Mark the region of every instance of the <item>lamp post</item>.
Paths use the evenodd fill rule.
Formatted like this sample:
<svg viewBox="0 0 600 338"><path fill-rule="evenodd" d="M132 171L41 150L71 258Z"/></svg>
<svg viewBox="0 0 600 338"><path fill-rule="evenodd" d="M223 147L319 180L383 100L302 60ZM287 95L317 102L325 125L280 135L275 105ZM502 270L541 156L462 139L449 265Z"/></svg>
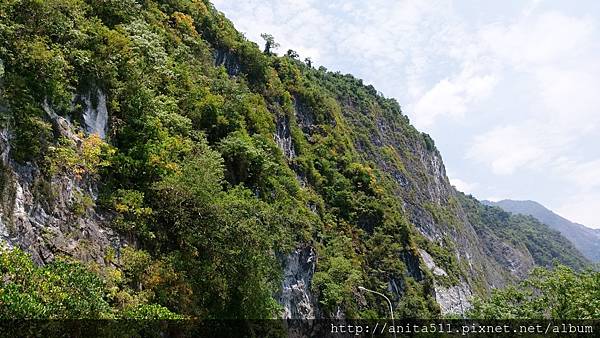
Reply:
<svg viewBox="0 0 600 338"><path fill-rule="evenodd" d="M396 329L394 321L393 311L393 307L391 302L389 298L383 294L379 292L372 290L366 288L362 286L358 286L358 289L362 291L370 292L381 296L384 298L385 298L389 305L390 315L391 315L392 325L394 327L394 331L393 332L394 338L396 338Z"/></svg>

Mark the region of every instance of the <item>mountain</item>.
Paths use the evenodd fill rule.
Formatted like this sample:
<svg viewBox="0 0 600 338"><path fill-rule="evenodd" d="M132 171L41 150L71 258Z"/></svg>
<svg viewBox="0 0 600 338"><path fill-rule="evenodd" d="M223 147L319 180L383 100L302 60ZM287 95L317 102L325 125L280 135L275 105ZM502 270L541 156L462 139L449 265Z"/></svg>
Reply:
<svg viewBox="0 0 600 338"><path fill-rule="evenodd" d="M503 242L510 242L514 245L523 247L525 251L529 252L536 265L549 267L553 265L553 261L557 260L561 263L581 270L589 266L589 262L576 248L572 243L559 232L542 223L533 217L517 214L512 214L500 208L486 205L470 197L463 196L462 205L467 211L468 218L475 227L481 238L486 238L489 234L493 234ZM494 247L493 243L487 247Z"/></svg>
<svg viewBox="0 0 600 338"><path fill-rule="evenodd" d="M362 80L301 61L292 50L282 57L274 54L272 36L264 49L247 39L206 0L120 1L17 1L0 2L0 238L6 247L0 256L0 317L16 318L301 318L386 317L388 309L372 294L364 294L360 286L383 292L392 300L397 318L429 318L467 310L473 297L524 278L536 266L548 266L554 258L578 270L589 264L565 239L531 218L516 217L457 192L449 183L440 153L431 137L414 128L396 100L385 97Z"/></svg>
<svg viewBox="0 0 600 338"><path fill-rule="evenodd" d="M537 202L529 201L502 200L497 202L483 201L484 204L499 207L506 211L516 214L520 214L532 216L541 222L560 232L563 236L570 240L579 251L590 260L596 262L600 262L600 230L589 228L583 225L569 221L563 217L558 215Z"/></svg>

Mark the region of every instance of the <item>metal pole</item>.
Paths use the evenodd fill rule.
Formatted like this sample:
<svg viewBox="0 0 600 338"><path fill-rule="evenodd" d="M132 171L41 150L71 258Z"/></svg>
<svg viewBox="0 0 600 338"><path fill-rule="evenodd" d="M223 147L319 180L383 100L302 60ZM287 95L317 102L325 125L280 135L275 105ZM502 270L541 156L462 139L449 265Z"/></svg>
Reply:
<svg viewBox="0 0 600 338"><path fill-rule="evenodd" d="M379 292L372 290L366 288L362 286L359 286L358 289L362 291L365 291L373 293L381 296L384 298L385 298L389 305L390 312L392 323L393 328L394 326L394 330L393 332L394 338L396 338L396 329L394 321L393 311L393 307L391 302L389 298L383 294Z"/></svg>

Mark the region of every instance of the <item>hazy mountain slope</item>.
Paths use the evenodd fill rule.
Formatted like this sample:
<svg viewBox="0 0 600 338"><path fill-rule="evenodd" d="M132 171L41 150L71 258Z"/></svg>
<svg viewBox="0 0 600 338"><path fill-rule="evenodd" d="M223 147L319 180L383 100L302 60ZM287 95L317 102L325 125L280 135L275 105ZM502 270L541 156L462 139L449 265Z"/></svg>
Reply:
<svg viewBox="0 0 600 338"><path fill-rule="evenodd" d="M468 308L471 294L482 294L526 275L535 264L547 264L552 255L577 269L586 263L571 249L553 250L563 244L561 236L523 232L530 219L510 218L510 232L497 231L502 224L475 200L465 200L449 183L441 156L430 137L415 130L395 100L386 98L355 77L312 67L290 53L281 57L246 40L208 1L167 0L161 1L21 1L0 2L0 135L1 173L0 234L6 244L26 250L38 265L49 264L64 255L86 263L107 289L82 305L103 303L86 311L89 318L111 315L172 315L164 310L198 318L347 317L384 317L388 310L374 295L360 293L359 285L384 292L392 299L397 317L434 317ZM16 292L0 304L6 312L26 308L48 313L63 302L47 303L49 286L36 289L36 297L24 297L8 274L1 280ZM18 271L24 257L16 255L7 268L0 271ZM58 265L61 277L72 265Z"/></svg>
<svg viewBox="0 0 600 338"><path fill-rule="evenodd" d="M383 181L402 202L402 209L418 232L415 240L426 265L433 273L436 298L444 311L458 311L468 305L466 299L472 293L485 293L490 287L499 287L513 280L523 278L536 263L546 265L548 261L536 260L528 249L504 236L478 231L481 222L474 223L465 207L460 203L462 194L455 191L448 181L441 156L429 136L418 132L411 126L393 101L391 105L374 97L374 91L368 87L355 85L360 82L347 75L315 72L319 80L343 104L342 112L351 126L348 132L362 157L381 171ZM566 250L562 257L557 256L561 261L579 268L586 263L575 250ZM560 246L560 238L550 237L536 245Z"/></svg>
<svg viewBox="0 0 600 338"><path fill-rule="evenodd" d="M552 267L554 259L563 264L582 270L591 263L563 236L557 231L529 216L512 214L497 207L483 205L471 197L462 195L461 203L467 208L469 217L479 232L490 231L503 240L512 242L514 245L524 247L531 255L536 265L541 266Z"/></svg>
<svg viewBox="0 0 600 338"><path fill-rule="evenodd" d="M499 207L506 211L517 214L529 215L532 216L541 222L560 232L565 237L570 240L577 249L585 256L589 259L595 262L600 262L600 230L586 227L583 225L572 222L546 208L537 202L529 201L502 200L497 202L484 201L485 204Z"/></svg>

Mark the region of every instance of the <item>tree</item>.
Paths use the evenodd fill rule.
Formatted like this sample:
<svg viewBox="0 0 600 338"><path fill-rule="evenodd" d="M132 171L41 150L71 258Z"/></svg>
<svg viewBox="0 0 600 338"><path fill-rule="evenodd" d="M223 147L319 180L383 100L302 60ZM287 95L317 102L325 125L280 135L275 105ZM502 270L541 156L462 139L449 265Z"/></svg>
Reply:
<svg viewBox="0 0 600 338"><path fill-rule="evenodd" d="M304 58L306 59L304 60L306 64L307 64L309 68L312 68L312 59L310 57L306 57L308 58Z"/></svg>
<svg viewBox="0 0 600 338"><path fill-rule="evenodd" d="M272 54L272 50L276 49L280 46L276 41L275 43L274 37L270 34L264 33L260 35L265 41L265 46L264 53L268 54Z"/></svg>
<svg viewBox="0 0 600 338"><path fill-rule="evenodd" d="M295 59L299 58L299 54L295 51L291 49L289 49L286 54L286 56L291 58Z"/></svg>
<svg viewBox="0 0 600 338"><path fill-rule="evenodd" d="M469 317L481 319L600 319L600 273L590 270L577 273L564 265L555 265L553 269L535 268L527 279L514 286L510 286L504 289L494 290L489 298L475 298L473 307L470 311Z"/></svg>
<svg viewBox="0 0 600 338"><path fill-rule="evenodd" d="M121 284L121 273L114 269L88 265L61 257L43 266L37 266L31 259L30 255L18 249L11 250L0 248L0 319L109 319L124 318L147 319L181 319L182 317L172 312L164 306L147 303L150 292L137 293ZM138 277L150 262L150 255L126 249L128 261L126 272L129 276L133 270Z"/></svg>

